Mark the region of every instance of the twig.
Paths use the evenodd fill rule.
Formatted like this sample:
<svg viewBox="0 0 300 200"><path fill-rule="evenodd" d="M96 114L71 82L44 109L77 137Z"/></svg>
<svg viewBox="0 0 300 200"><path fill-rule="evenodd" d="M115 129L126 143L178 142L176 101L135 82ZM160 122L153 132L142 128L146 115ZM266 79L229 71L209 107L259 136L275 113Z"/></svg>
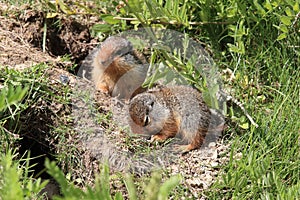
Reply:
<svg viewBox="0 0 300 200"><path fill-rule="evenodd" d="M183 25L183 23L179 22L166 21L162 21L159 19L151 19L153 20L149 20L150 24L157 24L170 25L168 24L177 25ZM188 22L189 25L198 25L215 24L230 24L230 22ZM113 19L129 21L138 21L138 19L136 18L117 17L114 17Z"/></svg>
<svg viewBox="0 0 300 200"><path fill-rule="evenodd" d="M296 27L295 26L297 22L300 17L300 10L295 17L295 19L292 24L292 27Z"/></svg>
<svg viewBox="0 0 300 200"><path fill-rule="evenodd" d="M2 129L4 129L4 131L8 133L16 139L19 139L21 137L17 134L15 134L8 130L4 127L2 125Z"/></svg>

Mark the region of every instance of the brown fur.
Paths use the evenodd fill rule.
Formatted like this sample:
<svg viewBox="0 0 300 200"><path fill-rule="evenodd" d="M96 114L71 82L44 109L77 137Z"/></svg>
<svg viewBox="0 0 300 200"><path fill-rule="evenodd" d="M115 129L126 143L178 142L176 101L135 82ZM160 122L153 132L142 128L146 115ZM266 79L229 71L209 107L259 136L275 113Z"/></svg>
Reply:
<svg viewBox="0 0 300 200"><path fill-rule="evenodd" d="M102 75L96 78L95 77L96 83L96 88L103 92L109 93L111 96L114 86L115 88L115 85L119 79L121 77L128 71L133 67L126 65L120 65L119 61L120 61L121 58L115 58L115 59L104 71Z"/></svg>
<svg viewBox="0 0 300 200"><path fill-rule="evenodd" d="M165 123L161 131L155 135L154 135L152 139L155 140L162 142L169 138L171 138L175 137L178 132L180 127L180 123L178 123L178 119L174 118L174 116L170 116Z"/></svg>
<svg viewBox="0 0 300 200"><path fill-rule="evenodd" d="M109 94L112 96L116 96L122 99L130 99L135 95L145 90L141 86L145 79L147 74L148 66L145 59L141 53L140 55L137 51L133 50L132 44L124 38L118 37L110 37L102 43L101 46L92 58L92 68L91 77L95 84L96 88L101 91Z"/></svg>

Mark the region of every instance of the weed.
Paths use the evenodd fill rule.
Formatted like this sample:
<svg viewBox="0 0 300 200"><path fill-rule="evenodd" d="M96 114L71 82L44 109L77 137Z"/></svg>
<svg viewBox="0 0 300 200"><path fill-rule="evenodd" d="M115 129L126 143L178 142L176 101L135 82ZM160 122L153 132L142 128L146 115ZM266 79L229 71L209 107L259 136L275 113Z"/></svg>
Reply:
<svg viewBox="0 0 300 200"><path fill-rule="evenodd" d="M20 159L16 161L17 153L9 151L5 154L1 154L0 159L0 172L1 176L0 181L0 198L9 200L18 199L42 199L45 197L39 194L44 187L45 187L48 182L46 181L42 181L41 178L36 179L29 175L30 171L31 171L33 166L28 165L31 158L28 153L28 157Z"/></svg>
<svg viewBox="0 0 300 200"><path fill-rule="evenodd" d="M56 166L55 162L51 162L47 159L45 164L48 172L59 184L61 188L62 197L56 197L56 199L124 199L122 193L118 192L114 195L111 194L110 185L109 179L110 181L109 169L107 165L102 165L100 172L100 174L96 176L95 187L93 188L88 186L86 190L81 189L76 187L73 183L68 181L60 169ZM160 200L167 199L171 191L175 186L179 184L180 178L179 176L174 176L167 180L162 184L160 175L156 171L152 176L148 184L144 187L145 195L143 199L162 199ZM127 174L123 179L129 195L129 198L135 200L139 195L136 189L131 175Z"/></svg>

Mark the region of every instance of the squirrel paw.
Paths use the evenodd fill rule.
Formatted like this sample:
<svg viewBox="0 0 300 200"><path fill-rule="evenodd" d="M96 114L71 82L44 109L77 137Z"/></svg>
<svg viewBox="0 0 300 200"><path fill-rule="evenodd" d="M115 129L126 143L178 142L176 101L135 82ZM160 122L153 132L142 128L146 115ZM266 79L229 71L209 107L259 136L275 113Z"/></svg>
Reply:
<svg viewBox="0 0 300 200"><path fill-rule="evenodd" d="M167 137L163 135L158 134L156 135L151 136L151 140L150 141L151 143L156 142L164 142L167 138Z"/></svg>
<svg viewBox="0 0 300 200"><path fill-rule="evenodd" d="M192 150L196 149L198 148L191 145L192 144L186 145L180 145L176 144L178 145L174 145L174 150L177 152L179 152L183 154L187 153Z"/></svg>
<svg viewBox="0 0 300 200"><path fill-rule="evenodd" d="M98 84L97 87L98 90L104 93L109 93L109 89L107 85L105 84Z"/></svg>

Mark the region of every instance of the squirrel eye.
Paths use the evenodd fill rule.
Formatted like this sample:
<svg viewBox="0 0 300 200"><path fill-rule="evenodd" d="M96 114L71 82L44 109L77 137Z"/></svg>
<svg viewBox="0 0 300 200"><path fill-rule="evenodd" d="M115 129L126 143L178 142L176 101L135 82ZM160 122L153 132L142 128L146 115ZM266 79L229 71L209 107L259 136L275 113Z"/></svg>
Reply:
<svg viewBox="0 0 300 200"><path fill-rule="evenodd" d="M155 101L152 101L147 103L150 110L153 108L154 102Z"/></svg>
<svg viewBox="0 0 300 200"><path fill-rule="evenodd" d="M149 125L151 121L149 116L147 114L144 119L144 126L145 126Z"/></svg>
<svg viewBox="0 0 300 200"><path fill-rule="evenodd" d="M152 108L154 104L154 101L152 101L150 105Z"/></svg>

